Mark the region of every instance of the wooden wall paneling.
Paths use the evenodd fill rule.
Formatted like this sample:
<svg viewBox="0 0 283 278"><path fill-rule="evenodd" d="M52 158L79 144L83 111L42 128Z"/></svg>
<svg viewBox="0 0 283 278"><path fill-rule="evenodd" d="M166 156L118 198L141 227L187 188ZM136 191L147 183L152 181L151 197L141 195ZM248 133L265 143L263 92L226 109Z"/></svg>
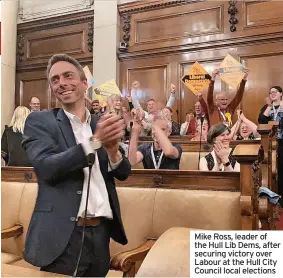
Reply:
<svg viewBox="0 0 283 278"><path fill-rule="evenodd" d="M127 86L130 90L132 82L137 80L141 83L141 87L142 91L138 96L141 104L145 109L147 100L153 98L157 101L157 105L161 106L165 99L167 95L168 71L168 64L160 64L160 65L140 67L128 69L127 74Z"/></svg>
<svg viewBox="0 0 283 278"><path fill-rule="evenodd" d="M247 118L251 120L256 123L258 123L258 117L260 110L265 103L266 105L265 98L269 96L269 91L271 87L276 85L282 87L283 85L282 79L283 73L282 62L283 64L283 50L282 54L277 56L272 56L246 57L242 59L248 66L250 70L249 80L247 86L243 99L242 104L242 108Z"/></svg>
<svg viewBox="0 0 283 278"><path fill-rule="evenodd" d="M15 106L24 105L28 107L30 96L38 96L41 101L41 108L46 109L61 106L51 94L48 88L45 73L48 61L51 56L58 53L65 53L77 59L83 66L88 65L92 72L93 56L92 50L93 42L93 22L94 18L93 11L85 12L35 21L21 24L18 25L17 62L16 84L15 85L16 89Z"/></svg>
<svg viewBox="0 0 283 278"><path fill-rule="evenodd" d="M250 1L248 2L243 2L244 23L245 23L244 29L253 28L258 28L267 27L273 25L283 25L283 18L282 14L283 8L283 1Z"/></svg>
<svg viewBox="0 0 283 278"><path fill-rule="evenodd" d="M16 101L16 106L20 105L28 107L30 110L29 103L31 96L36 96L40 99L41 103L41 109L47 109L51 107L51 103L54 102L54 98L52 101L50 92L49 94L46 76L44 70L39 70L37 71L17 73L16 76L16 96L15 103Z"/></svg>
<svg viewBox="0 0 283 278"><path fill-rule="evenodd" d="M223 47L227 48L234 44L244 44L252 42L256 42L264 43L268 40L282 37L282 30L283 22L281 12L283 3L279 1L237 1L236 6L238 12L235 16L237 20L235 32L231 32L229 20L232 16L228 13L229 7L229 1L163 1L142 1L143 3L136 4L130 3L119 7L121 18L121 40L124 34L122 28L126 27L129 40L129 45L128 52L119 53L120 59L130 59L136 57L141 57L145 55L159 55L167 53L177 53L180 51L186 51L203 50L208 48ZM129 16L129 22L125 25L122 16Z"/></svg>

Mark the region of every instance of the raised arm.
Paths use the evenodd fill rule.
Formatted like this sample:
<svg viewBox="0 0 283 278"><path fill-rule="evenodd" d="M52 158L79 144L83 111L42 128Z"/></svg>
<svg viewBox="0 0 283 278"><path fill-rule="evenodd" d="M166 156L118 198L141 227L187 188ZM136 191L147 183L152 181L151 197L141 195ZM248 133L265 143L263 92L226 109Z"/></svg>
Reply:
<svg viewBox="0 0 283 278"><path fill-rule="evenodd" d="M176 86L173 84L171 84L170 91L171 91L169 99L166 105L166 107L168 107L172 108L174 105L174 104L176 97L175 98Z"/></svg>
<svg viewBox="0 0 283 278"><path fill-rule="evenodd" d="M169 139L164 132L158 125L154 124L152 125L152 129L154 129L155 136L165 156L173 159L177 159L180 155L180 154L177 148L173 146Z"/></svg>
<svg viewBox="0 0 283 278"><path fill-rule="evenodd" d="M212 73L211 78L208 89L207 97L207 101L208 109L209 113L212 113L214 110L213 91L214 93L214 85L216 77L219 73L219 69L214 69Z"/></svg>
<svg viewBox="0 0 283 278"><path fill-rule="evenodd" d="M229 105L232 111L232 115L240 103L243 97L243 96L248 75L248 68L247 70L246 68L244 77L241 82L237 92L234 98Z"/></svg>
<svg viewBox="0 0 283 278"><path fill-rule="evenodd" d="M92 104L92 100L89 98L88 97L85 93L85 100L91 105Z"/></svg>
<svg viewBox="0 0 283 278"><path fill-rule="evenodd" d="M132 129L131 138L129 144L129 151L128 158L131 165L133 166L139 163L143 160L143 154L139 151L138 150L138 142L139 134L141 130L141 125L135 120L134 120Z"/></svg>
<svg viewBox="0 0 283 278"><path fill-rule="evenodd" d="M245 123L252 131L255 137L258 137L256 138L260 137L260 135L257 131L257 125L245 117L246 116L242 113L239 117L241 121Z"/></svg>
<svg viewBox="0 0 283 278"><path fill-rule="evenodd" d="M202 109L207 120L209 120L209 116L207 103L205 101L202 96L202 93L201 92L197 92L198 101L200 102Z"/></svg>

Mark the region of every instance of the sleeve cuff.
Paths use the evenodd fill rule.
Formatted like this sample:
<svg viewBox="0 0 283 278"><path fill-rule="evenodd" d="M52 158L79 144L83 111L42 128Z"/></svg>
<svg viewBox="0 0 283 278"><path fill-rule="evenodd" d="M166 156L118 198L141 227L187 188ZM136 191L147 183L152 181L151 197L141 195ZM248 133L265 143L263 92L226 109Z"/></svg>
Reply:
<svg viewBox="0 0 283 278"><path fill-rule="evenodd" d="M81 144L82 147L86 156L90 153L94 153L94 150L89 140L85 139L87 140L84 140Z"/></svg>
<svg viewBox="0 0 283 278"><path fill-rule="evenodd" d="M116 169L117 169L121 162L122 162L123 158L122 158L117 162L115 162L115 163L110 160L109 159L108 172L115 170Z"/></svg>

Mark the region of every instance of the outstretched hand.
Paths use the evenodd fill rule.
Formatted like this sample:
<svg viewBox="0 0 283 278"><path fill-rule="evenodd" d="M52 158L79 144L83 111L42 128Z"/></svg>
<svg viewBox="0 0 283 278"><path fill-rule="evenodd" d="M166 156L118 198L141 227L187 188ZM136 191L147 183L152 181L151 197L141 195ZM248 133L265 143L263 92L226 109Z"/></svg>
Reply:
<svg viewBox="0 0 283 278"><path fill-rule="evenodd" d="M212 74L212 80L215 80L216 76L219 75L219 71L220 72L218 68L213 70L211 76Z"/></svg>
<svg viewBox="0 0 283 278"><path fill-rule="evenodd" d="M244 71L245 75L244 74L243 80L245 80L246 81L248 77L249 71L249 69L245 69Z"/></svg>

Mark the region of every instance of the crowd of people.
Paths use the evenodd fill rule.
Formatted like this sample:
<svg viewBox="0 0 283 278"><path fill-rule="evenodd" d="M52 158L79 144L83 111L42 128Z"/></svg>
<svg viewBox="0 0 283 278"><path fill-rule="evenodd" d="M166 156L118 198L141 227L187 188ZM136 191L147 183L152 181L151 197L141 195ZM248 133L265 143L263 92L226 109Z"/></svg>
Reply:
<svg viewBox="0 0 283 278"><path fill-rule="evenodd" d="M146 102L146 109L142 108L139 98L142 92L139 81L134 81L130 90L124 97L117 95L111 95L108 99L106 108L99 100L92 100L85 95L85 102L91 105L90 113L98 120L104 115L111 114L117 115L125 121L125 135L121 140L120 145L129 157L132 166L142 162L145 169L179 169L180 160L182 152L181 147L170 142L169 136L175 135L186 136L184 140L198 141L205 142L213 146L213 151L200 160L199 170L216 171L239 171L238 163L234 163L229 143L232 140L253 140L260 139L257 129L257 125L248 119L241 110L235 111L242 100L249 71L245 69L244 76L234 97L230 102L225 92L214 92L215 79L219 76L219 68L212 72L207 95L207 100L204 100L201 92L196 93L196 102L194 106L194 111L187 111L185 120L182 124L172 119L173 112L172 108L176 99L176 85L170 84L170 96L165 106L158 106L156 100L152 98ZM16 165L29 166L29 161L25 155L20 155L16 160L13 155L20 153L20 143L22 139L24 121L30 112L40 111L40 99L34 96L30 100L30 111L26 108L21 106L16 109L10 125L6 127L2 139L2 153L7 165ZM282 166L283 138L283 132L282 128L283 116L282 88L274 85L270 90L265 104L259 114L258 123L263 124L267 123L271 120L280 121L278 136L279 148L279 166ZM151 136L154 144L143 144L138 146L139 137ZM17 122L21 123L19 129ZM233 122L234 117L238 119ZM279 180L283 181L280 175Z"/></svg>
<svg viewBox="0 0 283 278"><path fill-rule="evenodd" d="M129 176L131 167L139 163L146 169L166 169L179 170L182 153L181 146L170 141L170 135L189 135L193 141L206 142L212 146L212 151L199 160L199 169L205 171L240 171L240 165L233 157L233 151L230 147L230 140L253 140L261 137L257 132L257 125L246 118L242 111L236 110L242 99L248 75L246 70L234 100L230 102L224 92L217 93L213 102L214 81L219 74L219 69L214 70L209 86L207 100L203 99L201 92L197 93L197 101L194 107L195 111L188 111L185 122L181 125L172 120L172 109L176 96L176 87L171 83L169 100L164 107L159 107L155 99L149 99L145 111L141 106L138 95L141 89L138 81L133 82L132 89L124 98L118 95L110 95L107 107L100 108L100 102L86 97L87 79L82 67L75 59L64 54L53 55L49 61L47 69L47 76L51 91L63 107L40 111L40 100L33 96L30 101L30 109L22 106L17 107L10 123L6 128L2 136L2 156L10 166L33 166L37 176L39 187L35 208L27 235L24 259L31 264L41 267L41 270L75 276L95 276L104 277L109 270L109 238L126 245L127 240L122 221L114 179L125 180ZM282 87L275 86L270 89L265 106L260 110L258 122L264 124L272 120L280 122L278 132L278 169L279 195L283 194L282 164L283 160L283 114ZM139 144L139 138L146 135L152 136L152 143ZM85 235L85 243L80 251L78 241ZM79 267L75 268L78 256L82 250ZM233 123L233 117L236 112L238 120ZM92 104L90 111L86 107L86 103Z"/></svg>

